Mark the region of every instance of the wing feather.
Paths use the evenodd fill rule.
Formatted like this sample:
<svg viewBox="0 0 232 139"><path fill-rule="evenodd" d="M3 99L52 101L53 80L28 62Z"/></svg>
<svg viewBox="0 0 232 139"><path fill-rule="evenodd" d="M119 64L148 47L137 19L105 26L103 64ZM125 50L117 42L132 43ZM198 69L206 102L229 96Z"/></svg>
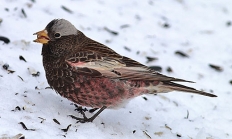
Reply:
<svg viewBox="0 0 232 139"><path fill-rule="evenodd" d="M65 59L67 63L72 66L75 71L79 74L83 74L94 77L104 77L116 79L127 80L148 80L153 81L157 80L162 81L177 81L190 82L192 81L188 81L171 77L166 76L159 73L138 62L127 57L123 56L120 55L110 48L89 38L85 36L81 38L87 38L83 40L79 40L81 45L81 47L76 46L77 50L73 52L73 55L69 55L69 57Z"/></svg>
<svg viewBox="0 0 232 139"><path fill-rule="evenodd" d="M98 53L92 51L92 52L87 51L89 52L84 51L86 52L80 52L76 53L71 57L69 57L66 61L69 65L73 67L74 70L80 74L82 74L95 77L105 77L114 79L127 80L144 80L153 81L157 80L162 81L178 81L191 82L184 80L170 77L162 75L155 71L138 62L126 57L114 58L116 57L105 57Z"/></svg>

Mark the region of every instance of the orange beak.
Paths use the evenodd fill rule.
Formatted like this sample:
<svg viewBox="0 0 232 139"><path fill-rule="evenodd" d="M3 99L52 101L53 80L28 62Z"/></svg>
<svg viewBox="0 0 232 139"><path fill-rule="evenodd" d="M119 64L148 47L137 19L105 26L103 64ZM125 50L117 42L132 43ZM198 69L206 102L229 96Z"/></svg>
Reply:
<svg viewBox="0 0 232 139"><path fill-rule="evenodd" d="M44 30L34 33L33 35L37 35L37 39L33 41L35 42L44 44L49 43L47 42L51 39L48 37L48 33L47 30L44 29Z"/></svg>

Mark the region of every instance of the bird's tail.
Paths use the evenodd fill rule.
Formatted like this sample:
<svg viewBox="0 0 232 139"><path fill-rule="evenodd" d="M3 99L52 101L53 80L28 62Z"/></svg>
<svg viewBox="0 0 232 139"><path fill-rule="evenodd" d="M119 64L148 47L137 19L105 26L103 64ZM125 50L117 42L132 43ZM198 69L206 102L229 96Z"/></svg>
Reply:
<svg viewBox="0 0 232 139"><path fill-rule="evenodd" d="M201 91L197 90L193 88L189 87L179 84L168 81L163 81L159 83L160 84L156 86L160 89L159 90L158 92L162 92L164 93L172 91L180 91L189 93L193 93L202 95L212 97L217 97L216 95Z"/></svg>

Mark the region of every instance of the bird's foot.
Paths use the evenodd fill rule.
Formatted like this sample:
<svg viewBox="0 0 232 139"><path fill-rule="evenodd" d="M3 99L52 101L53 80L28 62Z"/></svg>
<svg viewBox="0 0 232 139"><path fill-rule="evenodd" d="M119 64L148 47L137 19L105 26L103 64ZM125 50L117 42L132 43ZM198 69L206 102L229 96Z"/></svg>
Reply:
<svg viewBox="0 0 232 139"><path fill-rule="evenodd" d="M92 122L94 119L93 120L91 116L91 118L87 118L84 112L84 111L79 112L82 114L83 118L78 117L71 115L69 115L70 117L78 121L77 122L77 123L81 123Z"/></svg>
<svg viewBox="0 0 232 139"><path fill-rule="evenodd" d="M81 118L71 115L69 115L70 117L77 120L77 123L81 122L80 123L92 122L93 120L90 119L92 118L87 118L85 114L86 111L89 111L85 108L82 108L82 106L79 106L76 104L73 105L76 107L75 111L77 111L82 114L83 118Z"/></svg>
<svg viewBox="0 0 232 139"><path fill-rule="evenodd" d="M80 123L78 122L82 123L91 122L103 111L106 107L107 106L103 106L98 112L91 117L89 118L86 117L85 112L86 111L82 110L78 111L82 114L83 118L81 118L71 115L69 115L70 117L77 120L77 123Z"/></svg>

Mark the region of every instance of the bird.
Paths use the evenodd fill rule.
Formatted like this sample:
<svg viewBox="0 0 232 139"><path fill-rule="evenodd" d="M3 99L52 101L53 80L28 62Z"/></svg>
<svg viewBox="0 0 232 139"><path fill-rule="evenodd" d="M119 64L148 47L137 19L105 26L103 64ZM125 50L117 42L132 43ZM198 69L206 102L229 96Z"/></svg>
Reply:
<svg viewBox="0 0 232 139"><path fill-rule="evenodd" d="M173 91L178 91L182 92L193 93L210 97L217 97L216 95L194 89L194 88L182 85L175 82L188 82L192 83L194 82L167 76L166 76L128 57L119 54L109 47L86 36L72 24L72 23L65 19L54 19L48 23L44 30L32 34L38 37L33 41L42 44L42 59L47 81L50 87L63 97L79 105L86 107L99 108L99 110L91 117L88 119L82 111L83 118L75 117L80 123L91 122L105 109L115 109L123 107L132 99L138 96L146 94L150 94L167 93Z"/></svg>

